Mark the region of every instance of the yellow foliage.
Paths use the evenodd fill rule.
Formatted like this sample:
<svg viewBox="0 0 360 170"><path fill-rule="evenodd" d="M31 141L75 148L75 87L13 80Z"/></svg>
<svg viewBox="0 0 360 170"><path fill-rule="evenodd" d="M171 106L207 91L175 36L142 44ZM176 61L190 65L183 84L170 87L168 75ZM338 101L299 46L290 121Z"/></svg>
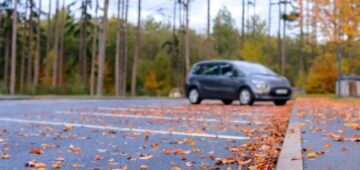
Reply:
<svg viewBox="0 0 360 170"><path fill-rule="evenodd" d="M338 73L336 61L336 57L335 55L330 53L326 53L326 54L316 57L313 63L308 76L306 88L308 92L313 93L333 93L335 90L336 82L338 75Z"/></svg>
<svg viewBox="0 0 360 170"><path fill-rule="evenodd" d="M144 85L144 89L150 91L156 91L159 87L160 86L157 80L156 73L154 71L150 71L147 75L145 79Z"/></svg>
<svg viewBox="0 0 360 170"><path fill-rule="evenodd" d="M242 50L239 53L242 58L247 61L250 61L264 64L267 63L266 60L266 58L264 54L263 49L261 45L255 42L245 42L245 43Z"/></svg>

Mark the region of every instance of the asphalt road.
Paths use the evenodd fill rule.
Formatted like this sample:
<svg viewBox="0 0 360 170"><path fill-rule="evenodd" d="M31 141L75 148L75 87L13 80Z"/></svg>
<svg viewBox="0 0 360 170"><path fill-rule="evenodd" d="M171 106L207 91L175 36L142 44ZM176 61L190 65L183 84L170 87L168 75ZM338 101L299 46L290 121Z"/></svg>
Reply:
<svg viewBox="0 0 360 170"><path fill-rule="evenodd" d="M219 103L210 103L195 107L190 106L186 100L180 99L136 99L132 100L36 100L0 101L0 152L10 154L10 159L0 159L1 169L24 169L27 163L32 160L43 163L50 169L52 164L60 157L65 158L61 165L62 169L94 169L98 168L103 169L119 168L138 169L144 164L150 169L170 169L175 166L185 169L198 169L202 167L226 169L225 168L236 165L216 166L217 158L224 158L234 156L226 149L244 144L249 138L241 132L239 127L255 127L266 123L253 121L252 116L263 116L256 112L256 106L252 109L254 113L247 112L240 106L224 106ZM42 150L40 155L29 153L33 148Z"/></svg>

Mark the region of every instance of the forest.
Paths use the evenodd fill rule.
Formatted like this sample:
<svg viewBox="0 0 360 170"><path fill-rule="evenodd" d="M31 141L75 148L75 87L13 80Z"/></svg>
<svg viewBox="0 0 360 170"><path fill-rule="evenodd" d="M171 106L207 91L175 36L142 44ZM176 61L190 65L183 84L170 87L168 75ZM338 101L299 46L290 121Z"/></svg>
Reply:
<svg viewBox="0 0 360 170"><path fill-rule="evenodd" d="M48 0L0 0L0 95L63 95L130 96L167 96L173 88L183 89L187 75L192 65L198 61L209 59L233 59L257 62L266 65L276 72L289 78L294 87L303 88L309 93L334 93L336 80L340 74L360 75L360 45L359 40L360 24L360 0L264 0L256 3L266 3L270 6L268 19L263 19L258 15L250 13L251 8L256 8L255 0L243 0L238 2L243 5L240 27L236 25L232 14L225 5L215 16L210 16L211 0L168 0L173 2L171 20L159 21L151 17L143 17L142 10L144 3L148 4L152 1L132 0ZM204 1L204 8L208 9L206 32L199 32L188 25L196 13L190 13L193 1ZM116 16L109 15L109 6L116 6ZM127 18L135 12L137 21L133 23ZM137 11L131 12L128 5L136 6ZM276 34L271 34L273 25L277 26ZM278 11L278 16L271 15L273 11ZM274 17L279 18L279 22L272 22ZM288 34L289 30L297 32L294 34ZM50 13L55 8L55 14Z"/></svg>

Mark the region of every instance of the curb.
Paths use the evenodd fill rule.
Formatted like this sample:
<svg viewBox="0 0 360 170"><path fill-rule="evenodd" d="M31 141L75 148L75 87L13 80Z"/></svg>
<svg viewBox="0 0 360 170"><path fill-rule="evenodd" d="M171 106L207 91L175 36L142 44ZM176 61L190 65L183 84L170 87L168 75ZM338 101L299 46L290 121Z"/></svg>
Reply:
<svg viewBox="0 0 360 170"><path fill-rule="evenodd" d="M303 164L301 140L301 130L298 125L299 121L297 115L298 112L294 105L293 107L289 124L285 137L276 169L279 170L303 170Z"/></svg>

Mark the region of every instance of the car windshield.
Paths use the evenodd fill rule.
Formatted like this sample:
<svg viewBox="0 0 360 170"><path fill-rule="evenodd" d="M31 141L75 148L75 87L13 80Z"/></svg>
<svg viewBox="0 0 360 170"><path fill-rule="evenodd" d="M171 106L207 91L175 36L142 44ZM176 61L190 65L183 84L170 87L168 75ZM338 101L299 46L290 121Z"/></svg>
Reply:
<svg viewBox="0 0 360 170"><path fill-rule="evenodd" d="M264 66L259 64L251 63L240 62L236 62L235 65L241 71L246 75L256 74L267 75L278 75L272 71Z"/></svg>

